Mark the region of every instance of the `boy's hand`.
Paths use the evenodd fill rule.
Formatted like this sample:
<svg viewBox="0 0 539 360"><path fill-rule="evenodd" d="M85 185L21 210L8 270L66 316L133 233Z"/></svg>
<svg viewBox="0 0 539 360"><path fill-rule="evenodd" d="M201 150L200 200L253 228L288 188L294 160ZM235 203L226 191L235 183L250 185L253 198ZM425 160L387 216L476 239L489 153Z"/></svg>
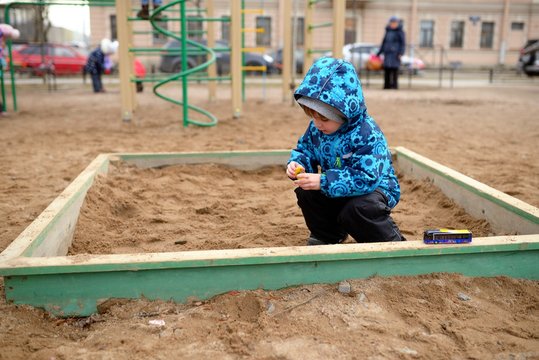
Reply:
<svg viewBox="0 0 539 360"><path fill-rule="evenodd" d="M287 176L291 179L297 179L297 172L300 170L304 171L303 167L298 163L293 161L288 164L286 172Z"/></svg>
<svg viewBox="0 0 539 360"><path fill-rule="evenodd" d="M297 180L293 182L298 186L302 188L304 190L320 190L320 179L321 175L320 174L310 173L302 173L298 175L297 176Z"/></svg>

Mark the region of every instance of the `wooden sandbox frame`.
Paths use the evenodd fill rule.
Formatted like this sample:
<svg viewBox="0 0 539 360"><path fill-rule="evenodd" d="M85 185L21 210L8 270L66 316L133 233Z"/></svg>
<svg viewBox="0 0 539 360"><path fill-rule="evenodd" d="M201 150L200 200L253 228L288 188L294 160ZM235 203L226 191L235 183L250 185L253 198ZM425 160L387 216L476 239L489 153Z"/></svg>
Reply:
<svg viewBox="0 0 539 360"><path fill-rule="evenodd" d="M392 243L350 244L308 247L285 247L155 253L65 256L71 243L82 203L97 174L107 174L110 161L121 161L145 168L181 164L217 163L248 169L287 163L289 151L269 151L135 154L100 154L0 255L0 275L4 276L6 301L43 308L58 316L86 316L96 312L98 304L112 298L141 298L171 300L183 302L191 298L204 299L232 290L275 289L309 283L333 283L344 279L361 278L376 275L414 275L438 272L455 272L470 276L491 276L504 275L518 278L539 279L539 209L404 148L394 148L395 166L406 175L419 179L429 179L447 195L473 216L487 219L495 231L518 235L475 238L471 244L457 245L426 245L419 241Z"/></svg>

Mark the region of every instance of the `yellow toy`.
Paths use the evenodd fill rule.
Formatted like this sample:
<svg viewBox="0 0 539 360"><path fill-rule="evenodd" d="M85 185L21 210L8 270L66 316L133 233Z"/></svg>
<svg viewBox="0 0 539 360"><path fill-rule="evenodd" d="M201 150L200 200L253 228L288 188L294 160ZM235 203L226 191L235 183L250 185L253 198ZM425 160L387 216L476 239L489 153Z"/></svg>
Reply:
<svg viewBox="0 0 539 360"><path fill-rule="evenodd" d="M295 174L296 176L300 174L301 173L305 172L305 170L302 166L298 166L295 170Z"/></svg>

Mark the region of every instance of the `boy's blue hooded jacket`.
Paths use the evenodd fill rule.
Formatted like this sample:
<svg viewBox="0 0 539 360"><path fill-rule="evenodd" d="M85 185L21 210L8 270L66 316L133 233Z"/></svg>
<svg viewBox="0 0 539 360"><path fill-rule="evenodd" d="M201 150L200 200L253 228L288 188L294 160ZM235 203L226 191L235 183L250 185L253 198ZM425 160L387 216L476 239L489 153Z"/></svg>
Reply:
<svg viewBox="0 0 539 360"><path fill-rule="evenodd" d="M328 57L324 57L314 63L295 93L296 100L303 96L317 99L340 110L347 120L336 132L327 135L316 129L312 119L305 133L298 141L297 148L293 150L289 162L294 161L302 165L308 173L316 173L319 165L322 169L321 186L322 193L329 197L347 197L364 195L379 189L387 196L389 207L394 207L400 199L400 187L392 165L391 155L384 134L367 112L360 82L353 66L345 61Z"/></svg>

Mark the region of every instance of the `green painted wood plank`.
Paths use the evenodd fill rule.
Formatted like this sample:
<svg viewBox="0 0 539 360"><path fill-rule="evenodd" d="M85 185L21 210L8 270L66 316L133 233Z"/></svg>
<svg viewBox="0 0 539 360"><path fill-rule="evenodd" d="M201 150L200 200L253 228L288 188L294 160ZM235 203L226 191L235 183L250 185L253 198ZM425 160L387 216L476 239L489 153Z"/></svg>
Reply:
<svg viewBox="0 0 539 360"><path fill-rule="evenodd" d="M52 258L44 260L36 259L26 259L16 260L0 265L0 275L7 276L14 276L54 274L88 273L110 271L134 271L166 269L212 267L243 265L289 264L294 263L343 261L358 260L371 260L389 258L395 259L403 257L424 257L446 255L463 255L480 253L485 254L503 252L534 251L539 250L539 236L531 236L516 237L516 239L523 238L527 240L520 241L495 243L487 238L475 239L473 244L436 246L424 245L419 241L394 244L393 249L388 248L386 243L371 244L365 250L366 244L356 244L334 245L330 247L312 248L301 247L295 248L278 248L196 251L173 253L160 253L92 256L90 258L99 257L100 261L88 261L88 255ZM490 244L482 244L484 239Z"/></svg>
<svg viewBox="0 0 539 360"><path fill-rule="evenodd" d="M503 275L518 278L539 279L538 261L539 251L535 250L526 251L503 251L491 253L475 253L422 256L385 257L369 259L363 259L316 261L289 263L284 262L247 265L232 264L220 266L89 273L53 274L25 276L9 276L5 278L5 287L6 299L10 302L43 308L59 316L87 316L95 312L98 302L111 298L141 298L171 300L183 302L191 298L205 299L232 290L264 289L269 290L304 284L319 283L333 283L344 279L365 278L370 276L415 275L437 272L455 272L470 276L494 276Z"/></svg>
<svg viewBox="0 0 539 360"><path fill-rule="evenodd" d="M408 150L402 151L401 148L396 148L397 157L404 157L410 161L427 170L454 183L472 193L488 200L516 214L521 217L526 219L534 224L539 224L539 217L532 213L526 211L496 197L482 191L471 185L467 182L461 180L449 175L448 174L433 167L406 153ZM465 177L475 183L477 181L466 176ZM447 168L450 170L455 171L454 170ZM491 188L493 190L497 189Z"/></svg>

